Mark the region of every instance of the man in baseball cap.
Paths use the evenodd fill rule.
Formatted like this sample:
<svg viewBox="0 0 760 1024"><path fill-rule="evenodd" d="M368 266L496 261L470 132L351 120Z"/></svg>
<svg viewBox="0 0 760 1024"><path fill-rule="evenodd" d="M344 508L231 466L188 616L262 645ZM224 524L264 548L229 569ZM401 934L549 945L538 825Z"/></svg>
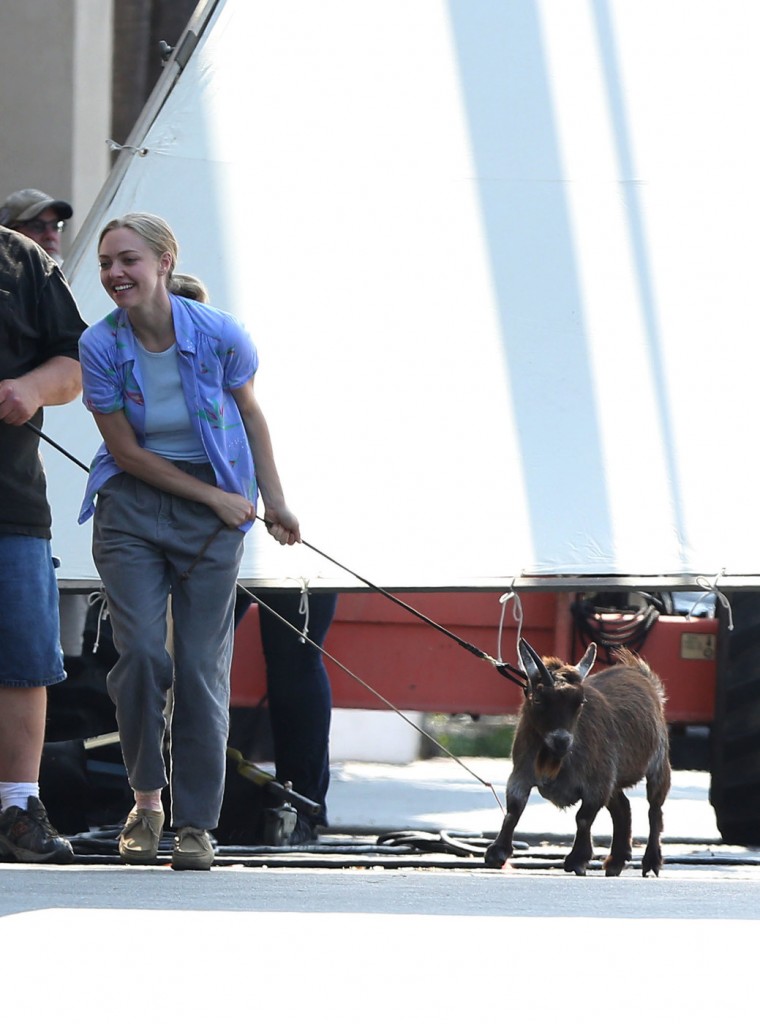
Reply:
<svg viewBox="0 0 760 1024"><path fill-rule="evenodd" d="M73 213L72 207L68 202L56 199L37 189L28 188L16 191L7 197L0 208L0 224L27 236L39 245L60 265L62 261L61 246L61 235Z"/></svg>

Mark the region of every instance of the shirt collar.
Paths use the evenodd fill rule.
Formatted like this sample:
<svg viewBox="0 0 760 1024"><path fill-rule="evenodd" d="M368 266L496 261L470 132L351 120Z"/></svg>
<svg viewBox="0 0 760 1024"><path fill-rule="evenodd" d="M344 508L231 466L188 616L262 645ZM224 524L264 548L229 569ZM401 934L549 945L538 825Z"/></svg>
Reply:
<svg viewBox="0 0 760 1024"><path fill-rule="evenodd" d="M195 324L191 314L191 306L179 297L170 292L169 296L172 308L172 313L177 346L181 351L194 354L196 350L195 332Z"/></svg>
<svg viewBox="0 0 760 1024"><path fill-rule="evenodd" d="M192 355L196 353L195 326L189 307L181 298L170 293L169 296L171 304L174 329L177 342L177 348L181 351ZM117 331L125 331L128 342L127 346L122 344L118 346L120 362L134 359L135 338L125 309L115 309Z"/></svg>

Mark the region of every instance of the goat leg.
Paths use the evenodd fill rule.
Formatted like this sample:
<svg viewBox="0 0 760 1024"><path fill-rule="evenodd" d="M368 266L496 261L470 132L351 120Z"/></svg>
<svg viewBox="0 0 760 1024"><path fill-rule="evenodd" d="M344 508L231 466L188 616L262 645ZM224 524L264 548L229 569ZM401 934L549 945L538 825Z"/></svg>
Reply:
<svg viewBox="0 0 760 1024"><path fill-rule="evenodd" d="M660 839L663 827L662 805L657 803L650 803L649 812L649 822L650 828L647 846L642 861L642 874L646 878L651 870L658 877L663 861Z"/></svg>
<svg viewBox="0 0 760 1024"><path fill-rule="evenodd" d="M646 780L647 797L649 805L649 834L647 846L642 861L642 873L645 878L651 870L658 877L663 861L660 839L663 829L663 819L662 808L670 788L671 776L671 770L666 754L662 755L647 775Z"/></svg>
<svg viewBox="0 0 760 1024"><path fill-rule="evenodd" d="M609 854L604 862L605 875L610 876L619 876L626 865L632 859L632 835L630 802L622 790L617 790L606 805L611 815L613 828L611 845Z"/></svg>
<svg viewBox="0 0 760 1024"><path fill-rule="evenodd" d="M576 816L576 835L574 844L564 863L564 870L569 873L573 872L577 875L582 876L586 874L587 865L593 856L593 847L591 835L591 827L602 805L598 800L591 801L584 799Z"/></svg>
<svg viewBox="0 0 760 1024"><path fill-rule="evenodd" d="M507 789L507 811L500 831L496 839L486 850L484 859L488 867L502 868L513 852L513 834L526 805L530 790L525 791L511 786L512 780L510 777Z"/></svg>

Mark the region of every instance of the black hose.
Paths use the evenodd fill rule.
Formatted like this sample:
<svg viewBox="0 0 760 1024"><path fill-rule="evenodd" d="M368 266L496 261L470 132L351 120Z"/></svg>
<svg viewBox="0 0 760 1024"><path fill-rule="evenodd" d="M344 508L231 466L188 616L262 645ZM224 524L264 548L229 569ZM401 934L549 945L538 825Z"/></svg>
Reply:
<svg viewBox="0 0 760 1024"><path fill-rule="evenodd" d="M641 608L619 609L607 609L596 604L590 599L581 597L571 605L571 613L576 634L582 647L594 642L609 665L614 662L613 652L624 647L636 652L640 651L660 614L656 601L649 595L642 595L645 604ZM613 611L616 616L624 615L623 619L608 617Z"/></svg>

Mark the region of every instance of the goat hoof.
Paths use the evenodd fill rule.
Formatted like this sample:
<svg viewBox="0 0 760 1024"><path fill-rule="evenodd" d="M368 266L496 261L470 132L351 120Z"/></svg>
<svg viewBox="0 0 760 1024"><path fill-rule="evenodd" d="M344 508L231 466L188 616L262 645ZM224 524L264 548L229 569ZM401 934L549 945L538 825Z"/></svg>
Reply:
<svg viewBox="0 0 760 1024"><path fill-rule="evenodd" d="M650 871L658 877L663 862L661 853L659 851L652 853L646 850L642 860L642 873L643 877L647 877Z"/></svg>
<svg viewBox="0 0 760 1024"><path fill-rule="evenodd" d="M606 877L618 877L622 872L626 865L625 861L614 860L611 858L607 858L604 863L604 869Z"/></svg>
<svg viewBox="0 0 760 1024"><path fill-rule="evenodd" d="M501 847L495 844L491 844L486 850L484 858L486 866L494 868L502 868L506 862L508 858L507 852Z"/></svg>
<svg viewBox="0 0 760 1024"><path fill-rule="evenodd" d="M577 876L585 876L587 867L586 863L574 863L566 860L564 864L564 870L568 873L573 873Z"/></svg>

